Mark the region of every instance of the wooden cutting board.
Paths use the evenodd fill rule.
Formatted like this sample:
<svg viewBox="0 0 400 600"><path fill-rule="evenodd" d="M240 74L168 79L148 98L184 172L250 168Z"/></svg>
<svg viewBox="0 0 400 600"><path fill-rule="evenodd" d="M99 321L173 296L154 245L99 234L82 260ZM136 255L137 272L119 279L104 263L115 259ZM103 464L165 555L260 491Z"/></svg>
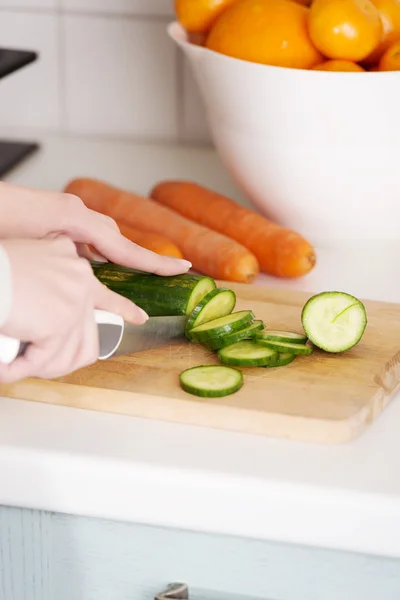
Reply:
<svg viewBox="0 0 400 600"><path fill-rule="evenodd" d="M238 393L221 399L200 399L185 393L179 387L178 374L185 369L202 364L219 364L216 355L183 340L167 347L108 360L96 364L56 381L27 380L11 385L0 386L0 395L39 402L229 430L253 434L329 444L346 442L357 437L374 421L392 399L400 384L400 305L366 301L368 324L363 340L350 351L341 355L331 355L318 351L309 357L299 357L288 366L275 369L245 369L245 385ZM238 295L237 310L249 308L271 328L301 331L300 311L310 294L272 290L251 285L231 286Z"/></svg>

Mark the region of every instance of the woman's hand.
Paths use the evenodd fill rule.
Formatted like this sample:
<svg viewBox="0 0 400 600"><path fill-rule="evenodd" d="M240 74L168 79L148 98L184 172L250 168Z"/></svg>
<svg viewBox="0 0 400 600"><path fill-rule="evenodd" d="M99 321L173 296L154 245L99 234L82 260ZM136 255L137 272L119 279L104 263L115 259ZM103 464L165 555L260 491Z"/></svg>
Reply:
<svg viewBox="0 0 400 600"><path fill-rule="evenodd" d="M95 278L88 262L78 256L75 245L67 236L60 236L49 240L8 240L2 243L9 257L13 282L13 300L11 313L2 330L3 334L31 342L23 356L18 358L10 365L0 365L0 382L7 383L31 376L43 378L59 377L96 361L98 357L99 345L97 328L94 317L94 308L102 309L119 314L127 321L138 324L144 323L148 316L130 301L110 291Z"/></svg>
<svg viewBox="0 0 400 600"><path fill-rule="evenodd" d="M88 209L78 197L68 194L37 190L0 183L0 239L19 238L41 239L47 237L62 235L69 237L81 249L81 245L92 245L100 255L111 261L124 266L159 275L173 275L186 272L192 266L189 262L159 255L140 247L123 237L113 219Z"/></svg>

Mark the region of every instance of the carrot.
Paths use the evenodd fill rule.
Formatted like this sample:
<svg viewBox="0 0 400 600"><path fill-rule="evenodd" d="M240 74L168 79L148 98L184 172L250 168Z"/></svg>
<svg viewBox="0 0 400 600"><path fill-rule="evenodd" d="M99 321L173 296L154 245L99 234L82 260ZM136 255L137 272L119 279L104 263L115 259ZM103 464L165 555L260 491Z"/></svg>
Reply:
<svg viewBox="0 0 400 600"><path fill-rule="evenodd" d="M158 254L178 258L183 258L183 255L177 246L164 236L152 233L141 231L123 222L118 222L119 229L123 236L142 247L152 251Z"/></svg>
<svg viewBox="0 0 400 600"><path fill-rule="evenodd" d="M179 181L164 181L154 187L151 193L151 198L184 216L200 224L226 235L247 247L258 259L261 270L272 275L289 278L303 276L313 268L316 262L315 251L308 241L294 231L284 228L251 210L240 206L231 200L221 195L194 183Z"/></svg>
<svg viewBox="0 0 400 600"><path fill-rule="evenodd" d="M250 283L259 274L259 268L257 260L244 246L227 237L195 223L150 199L144 198L132 193L120 190L103 182L91 179L78 179L71 182L66 186L65 191L79 196L87 207L109 215L118 222L124 222L142 231L165 235L180 249L184 257L191 261L195 270L215 278L230 281Z"/></svg>

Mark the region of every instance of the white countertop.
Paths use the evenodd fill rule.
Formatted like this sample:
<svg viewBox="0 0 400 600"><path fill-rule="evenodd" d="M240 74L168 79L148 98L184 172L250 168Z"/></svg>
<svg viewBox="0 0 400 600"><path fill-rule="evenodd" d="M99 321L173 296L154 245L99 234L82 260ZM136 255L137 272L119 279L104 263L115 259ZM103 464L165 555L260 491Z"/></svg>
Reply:
<svg viewBox="0 0 400 600"><path fill-rule="evenodd" d="M400 401L396 399L369 431L353 443L341 446L325 447L163 423L0 398L0 504L235 535L400 557ZM81 175L100 177L144 193L158 180L167 177L191 178L241 199L211 150L133 144L109 141L40 136L44 144L43 151L15 171L8 179L22 184L59 190L69 178ZM400 302L400 281L398 277L399 244L362 242L337 249L318 248L319 265L310 276L296 282L282 282L263 276L258 283L314 291L330 288L342 288L361 297Z"/></svg>

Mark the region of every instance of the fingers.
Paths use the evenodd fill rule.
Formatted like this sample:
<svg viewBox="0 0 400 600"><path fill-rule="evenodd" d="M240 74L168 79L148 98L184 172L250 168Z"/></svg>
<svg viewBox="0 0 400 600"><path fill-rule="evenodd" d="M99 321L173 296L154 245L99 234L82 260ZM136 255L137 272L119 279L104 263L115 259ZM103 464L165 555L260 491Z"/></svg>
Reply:
<svg viewBox="0 0 400 600"><path fill-rule="evenodd" d="M68 194L64 194L64 204L67 215L67 232L75 242L93 246L100 255L110 261L130 268L161 275L175 275L187 272L192 266L190 262L183 260L159 255L135 244L120 234L118 226L113 219L107 216L86 208L79 198Z"/></svg>
<svg viewBox="0 0 400 600"><path fill-rule="evenodd" d="M83 337L82 341L79 345L73 359L73 366L72 370L83 367L96 362L99 356L100 348L98 330L92 305L88 304L85 310L85 316L83 326Z"/></svg>
<svg viewBox="0 0 400 600"><path fill-rule="evenodd" d="M82 243L77 243L76 246L77 252L80 257L85 258L89 261L104 262L108 262L105 258L96 252L94 248Z"/></svg>
<svg viewBox="0 0 400 600"><path fill-rule="evenodd" d="M187 261L159 255L135 244L117 232L110 232L99 237L97 231L96 235L93 235L90 243L94 246L99 253L110 261L124 266L142 271L166 276L171 275L175 275L187 272L191 267L191 263Z"/></svg>
<svg viewBox="0 0 400 600"><path fill-rule="evenodd" d="M88 307L84 316L68 334L55 339L49 338L38 343L29 345L24 355L18 358L9 365L0 365L0 383L10 383L30 377L46 379L51 379L64 376L97 361L99 354L99 345L98 332L92 307Z"/></svg>
<svg viewBox="0 0 400 600"><path fill-rule="evenodd" d="M137 325L142 325L149 319L148 315L140 308L128 299L113 292L96 280L95 287L95 307L121 316L126 322Z"/></svg>
<svg viewBox="0 0 400 600"><path fill-rule="evenodd" d="M118 225L115 221L115 220L108 216L90 209L88 209L91 214L92 218L99 218L102 220L105 225L118 232L120 231Z"/></svg>
<svg viewBox="0 0 400 600"><path fill-rule="evenodd" d="M0 365L0 381L3 383L12 383L16 381L30 377L47 378L51 378L62 375L67 373L72 360L67 361L67 366L65 360L61 361L60 350L61 347L60 340L47 340L41 343L29 345L24 355L18 358L8 366ZM63 340L62 348L64 353L70 352L70 341Z"/></svg>
<svg viewBox="0 0 400 600"><path fill-rule="evenodd" d="M159 255L135 244L120 234L117 224L108 217L87 209L83 207L75 223L70 226L74 229L71 233L75 242L81 243L93 246L100 255L110 261L130 268L161 275L174 275L187 272L191 268L191 263L187 261Z"/></svg>

